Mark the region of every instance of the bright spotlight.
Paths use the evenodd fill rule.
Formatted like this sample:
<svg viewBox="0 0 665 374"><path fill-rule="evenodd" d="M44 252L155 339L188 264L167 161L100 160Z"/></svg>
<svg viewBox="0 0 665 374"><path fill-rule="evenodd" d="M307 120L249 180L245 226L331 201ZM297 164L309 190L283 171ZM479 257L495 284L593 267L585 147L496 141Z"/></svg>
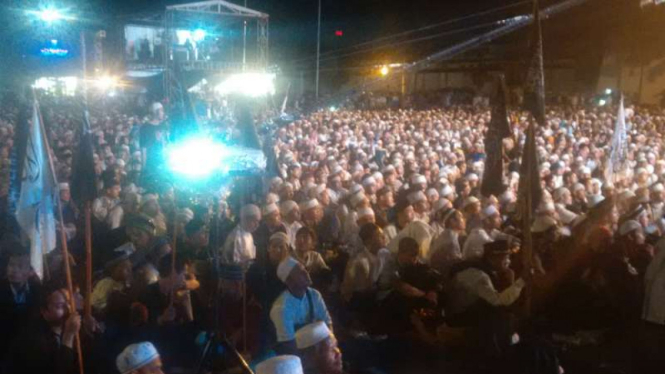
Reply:
<svg viewBox="0 0 665 374"><path fill-rule="evenodd" d="M110 76L103 76L98 79L95 82L96 87L101 90L105 91L114 88L117 84L117 78Z"/></svg>
<svg viewBox="0 0 665 374"><path fill-rule="evenodd" d="M223 145L215 142L211 138L197 137L188 139L178 144L172 146L167 151L167 158L169 167L172 171L185 177L190 179L207 177L216 171L221 171L223 161L225 154Z"/></svg>
<svg viewBox="0 0 665 374"><path fill-rule="evenodd" d="M332 112L334 112L338 109L334 106L332 106L328 109Z"/></svg>
<svg viewBox="0 0 665 374"><path fill-rule="evenodd" d="M612 94L612 89L608 88L605 90L605 94L608 95Z"/></svg>
<svg viewBox="0 0 665 374"><path fill-rule="evenodd" d="M275 94L275 88L274 82L275 78L275 74L259 73L239 73L230 76L216 87L216 91L222 94L242 94L251 97L258 97Z"/></svg>
<svg viewBox="0 0 665 374"><path fill-rule="evenodd" d="M50 9L45 9L38 12L38 15L41 20L47 23L50 23L58 21L64 18L63 14L58 10L49 8Z"/></svg>
<svg viewBox="0 0 665 374"><path fill-rule="evenodd" d="M197 42L202 40L205 39L206 35L206 31L202 29L196 29L193 34L193 40Z"/></svg>
<svg viewBox="0 0 665 374"><path fill-rule="evenodd" d="M380 74L383 76L387 76L389 73L389 67L384 65L380 70Z"/></svg>
<svg viewBox="0 0 665 374"><path fill-rule="evenodd" d="M599 102L599 106L604 106L606 104L606 100L602 99L600 99Z"/></svg>

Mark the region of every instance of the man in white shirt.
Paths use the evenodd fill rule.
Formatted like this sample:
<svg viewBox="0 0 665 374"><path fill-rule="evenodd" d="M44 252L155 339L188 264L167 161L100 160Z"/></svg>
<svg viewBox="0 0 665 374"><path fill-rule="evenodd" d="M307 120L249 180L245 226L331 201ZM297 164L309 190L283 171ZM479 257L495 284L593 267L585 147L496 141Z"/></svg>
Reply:
<svg viewBox="0 0 665 374"><path fill-rule="evenodd" d="M506 240L498 240L484 244L483 256L481 261L471 264L466 268L453 274L453 280L449 303L449 316L448 321L451 326L477 327L481 343L489 353L500 354L503 349L510 345L517 343L518 338L512 329L511 323L512 317L507 307L511 306L520 296L525 283L522 279L514 280L515 274L510 268L510 249Z"/></svg>
<svg viewBox="0 0 665 374"><path fill-rule="evenodd" d="M120 200L119 199L121 188L119 181L115 178L107 177L104 181L105 194L102 196L95 199L92 208L92 212L95 218L101 222L106 223L108 215L115 206L119 204Z"/></svg>
<svg viewBox="0 0 665 374"><path fill-rule="evenodd" d="M483 258L484 246L485 244L498 239L508 239L509 236L499 231L503 221L499 211L494 205L490 205L481 211L482 227L473 229L470 233L464 244L463 251L463 258L466 260L471 260Z"/></svg>
<svg viewBox="0 0 665 374"><path fill-rule="evenodd" d="M252 234L258 228L261 218L260 210L256 205L248 204L241 209L240 222L231 232L228 236L222 248L222 263L229 265L238 265L246 270L250 266L252 261L256 258L256 249Z"/></svg>
<svg viewBox="0 0 665 374"><path fill-rule="evenodd" d="M665 240L661 239L657 246L658 248L656 255L647 268L645 276L645 290L642 314L642 325L640 329L639 339L640 345L640 356L635 360L638 366L634 371L636 373L661 373L665 363L665 358L663 355L663 344L665 344Z"/></svg>
<svg viewBox="0 0 665 374"><path fill-rule="evenodd" d="M296 331L305 325L319 321L324 322L332 331L332 320L320 293L309 287L312 283L308 273L302 264L290 256L278 264L277 275L282 282L286 284L287 288L273 303L270 313L270 318L276 329L277 344L274 350L280 354L293 354L297 353L296 342Z"/></svg>
<svg viewBox="0 0 665 374"><path fill-rule="evenodd" d="M298 204L291 200L281 202L280 213L282 217L285 228L286 226L287 234L289 237L289 244L291 247L295 247L296 239L296 235L298 230L303 227L302 223L300 221L301 217L300 210Z"/></svg>

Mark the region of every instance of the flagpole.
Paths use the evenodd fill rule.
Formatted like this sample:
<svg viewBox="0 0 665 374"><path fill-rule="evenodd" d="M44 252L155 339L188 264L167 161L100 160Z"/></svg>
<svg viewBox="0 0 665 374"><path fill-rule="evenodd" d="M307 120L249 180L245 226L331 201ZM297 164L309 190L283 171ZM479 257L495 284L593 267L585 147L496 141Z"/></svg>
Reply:
<svg viewBox="0 0 665 374"><path fill-rule="evenodd" d="M56 203L59 223L60 225L60 237L67 285L70 297L69 298L71 313L77 314L76 308L73 283L70 265L67 241L65 232L65 228L62 210L62 205L59 194L56 194ZM36 96L33 89L34 103L39 117L40 127L40 131L52 176L54 185L58 186L58 183L51 152L51 149L46 136L43 120ZM75 336L75 343L79 366L79 373L84 374L83 356L81 346L80 335L78 331Z"/></svg>
<svg viewBox="0 0 665 374"><path fill-rule="evenodd" d="M173 224L173 235L171 247L172 250L171 255L171 280L175 276L176 270L176 261L177 239L177 232L178 228L177 221L177 204L176 189L174 187L174 201ZM175 287L174 282L171 282L170 299L170 306L174 306L175 296Z"/></svg>
<svg viewBox="0 0 665 374"><path fill-rule="evenodd" d="M85 232L84 238L85 240L86 265L85 269L86 283L84 299L84 315L89 318L92 314L92 307L91 303L92 291L92 246L91 201L84 201L84 208ZM86 49L85 34L84 30L81 30L80 34L82 74L83 78L82 92L83 96L84 116L87 116L87 54Z"/></svg>

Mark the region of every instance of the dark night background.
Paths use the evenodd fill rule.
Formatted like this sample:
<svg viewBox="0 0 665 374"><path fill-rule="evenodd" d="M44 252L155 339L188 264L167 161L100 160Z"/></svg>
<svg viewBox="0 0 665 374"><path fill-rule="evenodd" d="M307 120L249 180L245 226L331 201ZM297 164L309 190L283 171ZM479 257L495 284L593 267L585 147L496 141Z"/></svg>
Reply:
<svg viewBox="0 0 665 374"><path fill-rule="evenodd" d="M429 0L392 1L380 0L323 0L322 49L322 70L342 73L359 67L388 62L412 62L436 51L479 34L492 28L483 24L530 12L532 2L516 0L433 1ZM665 6L640 9L638 0L589 0L584 4L544 21L545 62L568 58L575 62L580 80L592 82L597 75L603 55L608 51L619 52L627 63L636 64L662 55L665 50L665 36L661 29L665 18ZM270 14L270 60L285 72L313 74L315 64L317 0L248 0L248 7ZM3 50L0 55L1 81L18 77L37 68L53 71L72 64L37 61L30 58L35 38L50 38L55 32L29 22L23 11L45 3L37 1L5 0L0 17L0 40ZM147 0L65 0L50 3L67 9L81 20L74 25L67 25L67 30L57 30L60 39L75 42L79 26L91 30L110 29L136 17L163 12L166 5L186 3L185 1ZM524 29L458 57L475 61L522 61L530 34ZM399 33L501 7L505 9L412 33L382 42L367 44L354 48L358 44ZM541 8L558 3L564 0L541 0ZM344 32L342 38L335 35L336 29ZM426 39L417 42L412 39Z"/></svg>

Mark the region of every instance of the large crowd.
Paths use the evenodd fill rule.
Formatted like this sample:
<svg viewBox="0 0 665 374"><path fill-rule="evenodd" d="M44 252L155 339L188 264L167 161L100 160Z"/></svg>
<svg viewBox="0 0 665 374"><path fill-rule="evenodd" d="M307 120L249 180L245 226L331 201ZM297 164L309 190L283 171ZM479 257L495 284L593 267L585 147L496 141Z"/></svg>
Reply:
<svg viewBox="0 0 665 374"><path fill-rule="evenodd" d="M1 368L7 373L78 373L76 335L80 340L87 373L155 373L195 367L203 361L205 370L223 370L238 366L233 347L242 352L257 373L324 374L375 372L440 372L455 358L466 363L465 372L576 373L573 362L568 368L561 347L573 340L599 340L599 330L630 343L632 360L622 365L637 374L662 371L665 334L665 224L665 150L663 146L665 111L639 107L627 108L625 159L614 173L606 173L616 119L616 106L550 105L546 124L536 129L539 181L544 191L531 226L533 259L525 264L525 237L518 207L519 164L529 118L525 112L510 111L511 135L503 140L503 193L483 197L480 192L486 158L484 139L490 119L489 107L465 105L425 109L341 110L312 112L270 133L277 168L265 177L240 177L211 198L181 199L184 185L145 182L169 143L169 122L160 103L154 103L143 117L117 109L91 116L97 197L92 204L93 260L92 315L83 313L85 255L83 207L70 196L81 121L77 112L43 104L44 121L54 156L75 282L74 296L65 288L62 252L58 249L47 255L44 280L35 277L25 239L9 230L11 217L3 217L4 278L0 284ZM7 107L0 118L0 194L6 202L18 111ZM249 181L259 193L244 193ZM78 311L70 310L68 300L74 297ZM213 348L201 359L208 341Z"/></svg>

